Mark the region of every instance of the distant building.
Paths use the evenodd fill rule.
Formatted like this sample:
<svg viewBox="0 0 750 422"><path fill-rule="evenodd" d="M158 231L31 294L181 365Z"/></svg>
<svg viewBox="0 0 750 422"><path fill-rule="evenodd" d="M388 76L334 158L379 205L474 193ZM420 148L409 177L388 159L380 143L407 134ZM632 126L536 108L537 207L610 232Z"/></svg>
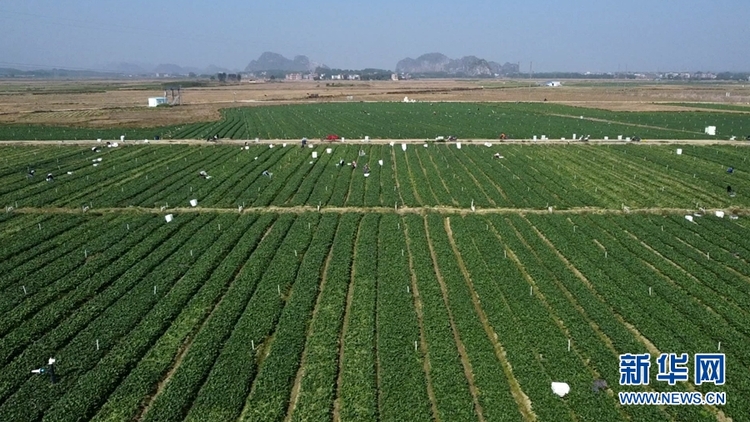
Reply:
<svg viewBox="0 0 750 422"><path fill-rule="evenodd" d="M394 73L392 73L391 76L391 80L394 81L398 81L399 79L398 74Z"/></svg>
<svg viewBox="0 0 750 422"><path fill-rule="evenodd" d="M350 74L346 75L347 80L360 80L360 75L358 74Z"/></svg>
<svg viewBox="0 0 750 422"><path fill-rule="evenodd" d="M148 100L148 106L151 107L156 107L163 104L168 104L168 100L167 97L149 97Z"/></svg>
<svg viewBox="0 0 750 422"><path fill-rule="evenodd" d="M563 84L559 81L549 81L545 83L545 86L550 87L559 87Z"/></svg>
<svg viewBox="0 0 750 422"><path fill-rule="evenodd" d="M291 74L286 74L285 77L286 80L296 80L294 81L302 80L302 74L300 73L289 73Z"/></svg>

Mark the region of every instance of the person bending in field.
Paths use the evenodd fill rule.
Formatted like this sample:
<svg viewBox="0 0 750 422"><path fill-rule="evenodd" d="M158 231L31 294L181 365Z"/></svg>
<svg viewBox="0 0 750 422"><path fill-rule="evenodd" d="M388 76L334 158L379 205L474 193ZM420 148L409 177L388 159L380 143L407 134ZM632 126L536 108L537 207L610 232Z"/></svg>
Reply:
<svg viewBox="0 0 750 422"><path fill-rule="evenodd" d="M272 176L272 172L271 174L268 170L264 170L262 173L262 175L268 177L270 179Z"/></svg>
<svg viewBox="0 0 750 422"><path fill-rule="evenodd" d="M357 168L357 164L356 161L352 161L351 165L353 169L356 169Z"/></svg>
<svg viewBox="0 0 750 422"><path fill-rule="evenodd" d="M363 172L364 174L368 174L370 173L370 169L369 164L366 163L363 168Z"/></svg>

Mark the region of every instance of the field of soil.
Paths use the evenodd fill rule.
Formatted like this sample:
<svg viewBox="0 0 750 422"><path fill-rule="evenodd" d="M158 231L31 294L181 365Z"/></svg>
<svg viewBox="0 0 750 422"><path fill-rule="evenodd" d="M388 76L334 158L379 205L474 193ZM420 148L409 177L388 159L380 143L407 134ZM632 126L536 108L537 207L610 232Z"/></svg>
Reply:
<svg viewBox="0 0 750 422"><path fill-rule="evenodd" d="M381 101L401 101L406 97L419 101L524 102L551 102L620 111L674 111L687 109L673 103L700 102L739 105L750 103L750 86L736 83L703 83L681 84L626 81L570 81L559 87L538 86L541 81L517 80L426 80L394 81L345 81L338 83L321 81L243 82L239 84L183 88L181 106L152 108L146 106L148 97L164 95L162 80L145 81L33 81L3 80L0 90L0 123L37 124L95 127L148 127L218 120L222 108L292 103Z"/></svg>

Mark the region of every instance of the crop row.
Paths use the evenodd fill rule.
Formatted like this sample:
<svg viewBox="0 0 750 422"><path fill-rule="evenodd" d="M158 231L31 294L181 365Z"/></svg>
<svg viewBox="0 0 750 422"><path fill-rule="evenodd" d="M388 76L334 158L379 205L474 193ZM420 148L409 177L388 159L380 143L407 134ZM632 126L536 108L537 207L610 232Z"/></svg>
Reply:
<svg viewBox="0 0 750 422"><path fill-rule="evenodd" d="M681 306L688 297L674 285L679 279L666 282L660 280L659 274L622 248L623 234L614 235L607 232L614 229L610 222L604 230L590 223L576 221L577 235L561 235L559 231L563 226L557 225L555 229L550 220L534 218L534 223L586 277L598 296L612 307L612 311L637 328L638 332L662 351L681 350L687 353L708 352L716 350L711 339L713 330L707 331L691 314L697 311ZM701 412L686 408L678 408L677 412L680 419L698 419ZM744 389L742 383L734 383L734 388ZM656 292L653 296L649 294L651 287ZM735 357L733 365L739 364Z"/></svg>
<svg viewBox="0 0 750 422"><path fill-rule="evenodd" d="M750 395L750 383L740 375L750 370L748 317L747 227L706 215L691 223L680 216L515 213L476 215L366 213L177 213L170 224L160 216L113 212L100 216L38 216L9 214L0 220L0 234L12 242L22 234L15 226L38 232L37 246L25 241L6 253L0 336L0 420L316 420L433 420L713 420L716 409L705 407L618 406L618 391L725 391L730 398ZM663 352L692 353L716 351L718 341L727 358L727 385L669 385L654 381L656 366L652 359L651 385L640 387L619 386L618 355L626 353ZM419 164L437 169L442 159L461 167L447 149L431 156L429 148L419 153ZM56 356L58 384L28 372ZM727 416L741 419L749 405L739 398L720 408ZM571 393L563 399L551 394L549 384L555 381L569 382ZM269 149L264 159L294 162L293 152ZM609 393L593 393L590 385L599 378L608 381ZM443 183L428 182L436 198ZM60 243L60 255L46 245ZM27 295L16 286L27 282Z"/></svg>
<svg viewBox="0 0 750 422"><path fill-rule="evenodd" d="M37 140L118 139L124 134L128 139L151 139L158 135L165 139L203 139L216 135L223 138L246 139L279 139L322 138L332 133L348 138L427 139L443 135L454 135L465 138L496 139L501 132L516 138L529 138L545 135L552 139L571 138L573 134L590 135L596 138L638 135L643 138L680 139L700 139L709 137L703 133L706 126L717 126L719 136L724 139L734 136L746 136L750 131L750 119L747 114L717 111L621 112L553 104L527 103L421 103L335 103L233 108L222 110L222 119L217 121L147 128L97 128L10 124L0 125L0 140Z"/></svg>
<svg viewBox="0 0 750 422"><path fill-rule="evenodd" d="M183 218L184 222L159 230L161 235L174 233L167 241L157 237L150 242L139 244L152 252L144 258L138 256L137 247L122 257L118 265L111 266L101 273L103 277L110 277L127 265L127 271L95 296L89 296L85 306L81 306L54 325L47 325L46 332L42 330L42 337L28 347L3 369L4 374L0 376L3 381L0 393L3 403L0 407L0 413L10 420L23 420L34 419L58 398L66 389L55 389L40 395L40 385L45 385L43 380L26 376L29 367L43 361L53 353L66 364L59 371L62 386L73 386L78 376L97 361L123 335L129 331L147 309L157 301L158 297L152 293L155 285L162 281L162 292L168 289L178 275L169 271L178 271L183 268L175 264L161 265L183 245L188 245L192 235L214 217L204 216L194 218ZM54 306L48 305L35 317L41 322L48 324L58 315ZM68 307L75 296L64 296L58 306ZM38 404L33 409L25 405L32 398ZM96 339L104 347L100 350L95 349ZM183 225L187 226L182 230L177 230ZM198 249L199 244L195 243L194 248ZM8 373L16 376L6 377ZM29 327L38 327L37 323Z"/></svg>
<svg viewBox="0 0 750 422"><path fill-rule="evenodd" d="M743 207L749 203L744 191L750 189L750 172L743 170L741 152L732 147L689 147L683 155L674 154L675 147L537 146L503 145L493 147L432 145L427 148L411 144L406 151L387 145L320 145L316 148L252 146L249 150L233 147L142 146L122 149L102 155L79 150L83 154L63 154L54 182L46 182L43 175L28 179L23 168L0 179L0 203L17 208L30 207L185 207L191 199L197 199L200 206L229 208L272 205L284 207L299 206L448 206L468 209L473 204L479 208L547 208L601 207L618 209L622 207L711 208ZM362 170L363 164L369 164L371 171L366 178ZM91 158L104 158L97 167L91 165ZM738 194L734 198L727 194L728 185ZM494 152L504 154L504 159L492 159ZM730 165L736 166L732 175L725 171ZM350 161L358 161L358 169L349 165ZM199 177L201 171L206 171L210 178ZM316 151L318 158L310 157Z"/></svg>

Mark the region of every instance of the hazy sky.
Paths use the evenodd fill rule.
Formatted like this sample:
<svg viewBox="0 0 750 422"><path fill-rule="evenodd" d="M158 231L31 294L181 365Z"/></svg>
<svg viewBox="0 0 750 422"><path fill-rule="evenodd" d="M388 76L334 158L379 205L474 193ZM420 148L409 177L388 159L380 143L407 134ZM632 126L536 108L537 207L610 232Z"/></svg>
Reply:
<svg viewBox="0 0 750 422"><path fill-rule="evenodd" d="M438 51L454 59L468 54L494 61L520 63L524 73L532 60L534 71L681 71L750 71L750 0L563 0L559 1L453 0L380 0L360 1L324 0L206 1L182 0L3 0L0 4L0 67L34 68L51 66L88 69L114 62L167 63L204 68L210 64L240 70L264 51L273 51L290 58L299 53L331 67L356 69L368 67L394 69L398 60Z"/></svg>

